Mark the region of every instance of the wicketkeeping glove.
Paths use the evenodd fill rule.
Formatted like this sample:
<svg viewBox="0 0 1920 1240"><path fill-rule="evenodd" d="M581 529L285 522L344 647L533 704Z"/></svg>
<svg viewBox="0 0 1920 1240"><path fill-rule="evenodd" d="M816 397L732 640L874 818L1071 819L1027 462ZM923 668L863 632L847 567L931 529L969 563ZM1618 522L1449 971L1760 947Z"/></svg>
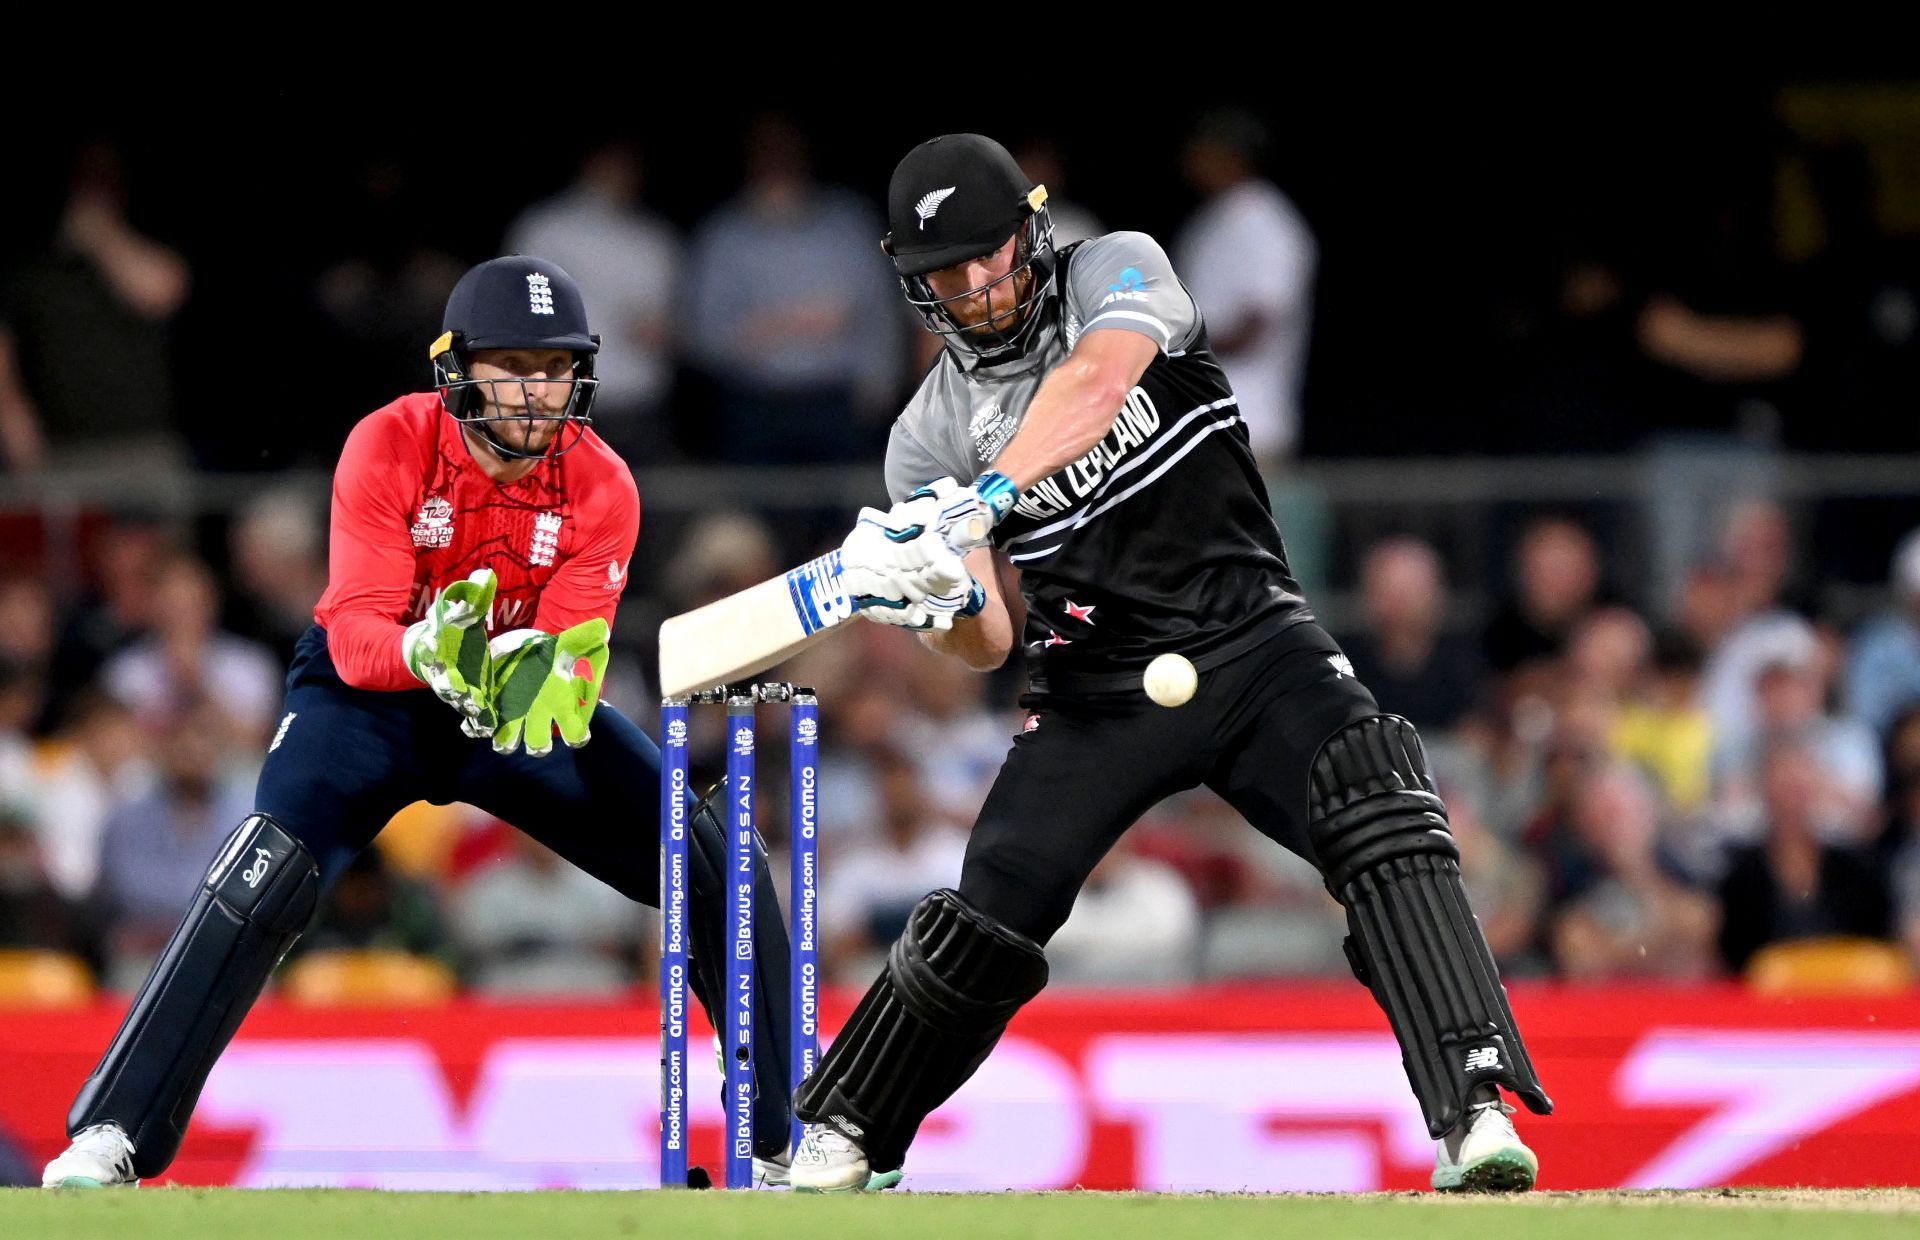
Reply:
<svg viewBox="0 0 1920 1240"><path fill-rule="evenodd" d="M594 618L554 635L531 629L515 630L495 638L489 648L492 661L491 700L494 715L493 746L498 753L510 753L523 745L527 754L538 757L551 752L555 728L570 747L579 748L590 740L589 722L596 707L608 660L608 625L604 619Z"/></svg>
<svg viewBox="0 0 1920 1240"><path fill-rule="evenodd" d="M403 632L402 651L408 670L463 716L462 728L472 737L489 734L491 711L488 695L491 678L491 662L485 623L498 584L492 569L483 569L443 589L429 607L426 617Z"/></svg>

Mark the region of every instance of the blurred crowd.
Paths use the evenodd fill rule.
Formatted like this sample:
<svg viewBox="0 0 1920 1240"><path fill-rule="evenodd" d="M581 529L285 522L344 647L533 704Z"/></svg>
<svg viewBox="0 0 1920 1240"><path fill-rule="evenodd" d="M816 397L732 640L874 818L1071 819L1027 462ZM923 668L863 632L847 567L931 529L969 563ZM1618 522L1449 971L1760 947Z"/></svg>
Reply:
<svg viewBox="0 0 1920 1240"><path fill-rule="evenodd" d="M1420 726L1461 847L1463 871L1497 957L1513 976L1690 980L1739 975L1767 944L1836 935L1882 940L1920 957L1920 530L1895 549L1883 609L1848 627L1806 609L1804 546L1778 504L1749 498L1727 508L1718 544L1658 606L1630 605L1604 572L1599 542L1575 517L1547 513L1524 522L1514 542L1511 594L1483 620L1461 624L1441 553L1413 533L1388 535L1365 549L1355 622L1336 635L1382 706ZM275 728L280 671L324 581L322 514L303 497L267 495L232 523L225 588L178 527L136 512L104 517L90 529L87 590L68 600L26 575L0 582L0 944L71 951L114 987L134 986L164 942L213 851L250 808L251 781ZM822 703L822 931L832 977L855 982L872 968L921 894L958 881L969 824L1024 717L1017 667L982 677L880 626L858 625L782 668L783 677L818 688ZM504 824L465 807L414 806L336 886L303 948L381 948L429 956L488 993L614 994L649 976L651 919ZM1253 833L1210 793L1197 790L1161 805L1102 862L1049 953L1058 982L1089 985L1342 974L1342 917L1310 868ZM782 563L773 529L747 512L700 519L651 592L623 604L635 628L774 574ZM778 853L787 839L784 706L763 706L761 830ZM643 649L627 646L609 681L608 700L653 725ZM696 776L710 784L722 770L722 714L695 712Z"/></svg>
<svg viewBox="0 0 1920 1240"><path fill-rule="evenodd" d="M886 226L874 201L815 176L807 134L790 118L769 114L747 125L740 186L683 231L646 203L646 160L636 142L611 140L587 150L568 186L522 209L498 240L498 252L539 254L576 276L601 339L596 429L634 462L713 461L747 465L861 462L878 453L892 415L932 358L936 343L918 330L878 245ZM438 336L444 300L466 265L407 206L421 196L399 164L373 165L340 227L354 250L318 259L293 332L327 363L284 397L299 431L210 420L177 379L176 339L195 306L193 270L182 253L140 230L126 160L104 142L81 151L49 244L29 251L0 278L0 461L13 471L129 460L251 470L326 455L361 414L423 384L425 344ZM1265 127L1240 113L1206 118L1187 141L1184 169L1200 206L1174 243L1187 281L1208 296L1217 347L1249 395L1249 424L1262 451L1279 460L1295 446L1316 256L1314 237L1294 205L1260 173ZM1049 190L1058 246L1104 232L1099 220L1072 199L1066 169L1050 140L1031 138L1015 154ZM93 363L102 340L115 341L109 366Z"/></svg>
<svg viewBox="0 0 1920 1240"><path fill-rule="evenodd" d="M1835 935L1881 940L1920 957L1920 537L1886 529L1829 548L1835 512L1780 506L1763 468L1725 489L1708 452L1649 501L1648 564L1628 563L1620 521L1577 506L1501 510L1496 565L1419 524L1340 532L1346 604L1325 613L1362 681L1425 736L1479 917L1510 976L1692 980L1741 975L1766 945ZM55 555L45 513L0 509L0 944L71 952L112 988L138 985L219 844L250 808L252 780L279 720L281 675L327 578L324 496L271 486L196 519L115 504L67 514ZM795 122L769 115L747 127L742 186L685 230L649 207L643 152L630 141L595 146L564 190L524 205L498 246L555 260L578 277L604 344L596 428L636 465L877 463L888 419L936 347L913 326L880 254L875 203L817 178ZM1817 161L1827 242L1788 279L1751 217L1731 211L1686 260L1652 276L1599 250L1570 250L1547 294L1521 301L1492 345L1507 381L1486 390L1483 450L1623 451L1662 429L1723 433L1731 444L1912 447L1885 412L1910 402L1920 370L1920 266L1868 224L1864 163L1840 152ZM0 284L0 461L18 477L130 462L145 472L321 465L356 417L422 384L444 297L466 264L402 218L399 169L370 169L351 248L323 265L304 299L316 358L300 393L319 419L200 422L177 372L176 329L195 303L195 272L182 252L138 226L126 166L111 145L82 151L55 229ZM822 695L823 937L832 979L863 983L921 894L957 881L968 827L1024 715L1018 667L982 678L879 626L860 625L781 671ZM338 883L297 952L368 947L427 957L484 994L618 995L651 976L652 917L477 810L414 805ZM1100 864L1049 954L1057 984L1161 984L1210 979L1345 975L1342 916L1309 866L1271 846L1204 790L1161 805ZM1314 230L1274 180L1260 121L1222 112L1197 124L1179 151L1193 211L1164 241L1196 296L1273 479L1316 441L1312 412L1339 404L1307 381L1320 258ZM844 513L821 508L650 513L623 608L607 698L653 727L650 636L662 618L757 582L836 541ZM1103 231L1044 138L1015 153L1047 185L1061 244ZM785 845L783 744L763 745L762 834ZM697 723L698 772L718 775L718 717ZM1790 429L1807 407L1833 410L1818 445ZM1835 606L1835 571L1861 588Z"/></svg>

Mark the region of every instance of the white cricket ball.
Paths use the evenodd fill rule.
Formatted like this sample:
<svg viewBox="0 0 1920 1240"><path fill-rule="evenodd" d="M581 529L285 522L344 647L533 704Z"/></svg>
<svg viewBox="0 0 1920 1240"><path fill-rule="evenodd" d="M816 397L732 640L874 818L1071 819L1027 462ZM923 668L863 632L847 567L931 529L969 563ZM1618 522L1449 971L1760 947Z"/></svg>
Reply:
<svg viewBox="0 0 1920 1240"><path fill-rule="evenodd" d="M1187 702L1197 689L1197 673L1192 661L1177 653L1165 653L1153 659L1145 669L1143 684L1146 693L1156 703L1164 707L1177 707Z"/></svg>

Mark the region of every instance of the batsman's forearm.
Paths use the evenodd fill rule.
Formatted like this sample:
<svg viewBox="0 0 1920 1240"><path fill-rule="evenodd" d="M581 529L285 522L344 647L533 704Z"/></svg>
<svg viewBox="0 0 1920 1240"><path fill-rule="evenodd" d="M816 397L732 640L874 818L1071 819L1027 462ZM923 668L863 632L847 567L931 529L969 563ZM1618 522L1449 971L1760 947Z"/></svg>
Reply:
<svg viewBox="0 0 1920 1240"><path fill-rule="evenodd" d="M944 631L931 631L920 634L922 641L931 649L938 653L959 658L975 671L991 671L1004 664L1012 649L1011 627L1004 608L985 611L979 616L957 619L951 629Z"/></svg>
<svg viewBox="0 0 1920 1240"><path fill-rule="evenodd" d="M969 552L965 561L967 569L984 593L984 605L976 615L956 618L953 627L946 631L933 631L921 634L923 641L936 652L959 658L974 670L987 671L997 668L1005 662L1014 645L1015 622L1008 605L1009 591L1013 589L1003 577L1003 559L990 550L982 548Z"/></svg>
<svg viewBox="0 0 1920 1240"><path fill-rule="evenodd" d="M991 466L1022 491L1086 455L1107 435L1131 387L1131 382L1093 361L1069 359L1042 382L1016 435Z"/></svg>

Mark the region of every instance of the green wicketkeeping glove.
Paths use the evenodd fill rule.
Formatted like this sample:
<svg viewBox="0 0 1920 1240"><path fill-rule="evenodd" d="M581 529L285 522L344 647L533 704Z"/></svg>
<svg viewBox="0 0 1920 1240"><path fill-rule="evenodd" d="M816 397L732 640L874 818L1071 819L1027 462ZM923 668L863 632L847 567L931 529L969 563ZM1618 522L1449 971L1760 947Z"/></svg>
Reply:
<svg viewBox="0 0 1920 1240"><path fill-rule="evenodd" d="M551 751L555 728L570 747L580 748L590 739L589 722L595 709L608 660L608 624L597 617L554 635L531 629L516 630L496 637L490 645L492 674L489 698L496 718L492 745L498 753L510 753L523 744L529 756L543 756Z"/></svg>
<svg viewBox="0 0 1920 1240"><path fill-rule="evenodd" d="M498 584L492 569L482 569L442 590L429 607L426 618L405 629L401 650L409 670L463 717L462 727L471 737L490 735L492 709L488 696L492 673L485 623Z"/></svg>

